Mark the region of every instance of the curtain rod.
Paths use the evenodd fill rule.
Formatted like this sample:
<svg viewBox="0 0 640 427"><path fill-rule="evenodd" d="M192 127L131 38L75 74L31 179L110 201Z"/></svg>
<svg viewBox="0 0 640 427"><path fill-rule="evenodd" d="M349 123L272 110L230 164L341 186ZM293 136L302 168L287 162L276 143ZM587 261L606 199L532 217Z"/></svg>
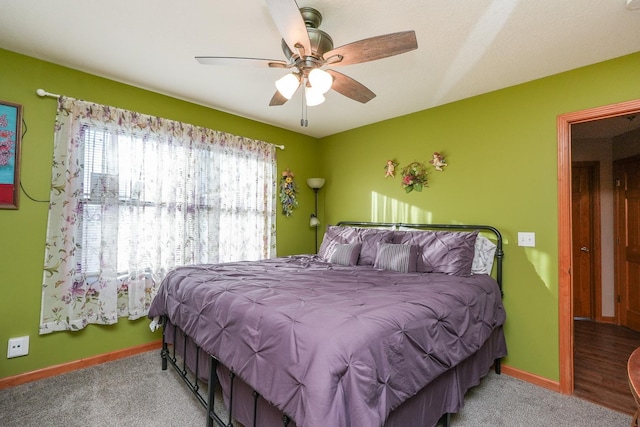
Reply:
<svg viewBox="0 0 640 427"><path fill-rule="evenodd" d="M43 89L37 89L36 92L38 96L43 97L48 97L59 98L62 96L57 94L47 92Z"/></svg>
<svg viewBox="0 0 640 427"><path fill-rule="evenodd" d="M36 90L36 94L41 97L50 97L60 99L61 95L48 92L43 89L40 88ZM278 148L284 151L285 147L284 145L280 145L272 144L273 145L277 148Z"/></svg>

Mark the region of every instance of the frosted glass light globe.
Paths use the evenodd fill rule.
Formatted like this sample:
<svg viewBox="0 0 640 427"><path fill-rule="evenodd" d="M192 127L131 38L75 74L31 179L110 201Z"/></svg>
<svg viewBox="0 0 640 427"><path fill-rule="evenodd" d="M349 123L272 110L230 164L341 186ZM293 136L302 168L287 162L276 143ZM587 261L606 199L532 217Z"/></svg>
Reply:
<svg viewBox="0 0 640 427"><path fill-rule="evenodd" d="M306 102L308 106L316 106L324 102L325 98L321 92L313 87L305 86L305 92Z"/></svg>
<svg viewBox="0 0 640 427"><path fill-rule="evenodd" d="M330 90L333 82L333 77L327 72L318 68L314 68L309 74L308 78L310 83L312 87L318 90L323 94Z"/></svg>
<svg viewBox="0 0 640 427"><path fill-rule="evenodd" d="M296 91L300 83L297 77L293 74L287 74L275 82L275 86L282 96L289 100L293 95Z"/></svg>

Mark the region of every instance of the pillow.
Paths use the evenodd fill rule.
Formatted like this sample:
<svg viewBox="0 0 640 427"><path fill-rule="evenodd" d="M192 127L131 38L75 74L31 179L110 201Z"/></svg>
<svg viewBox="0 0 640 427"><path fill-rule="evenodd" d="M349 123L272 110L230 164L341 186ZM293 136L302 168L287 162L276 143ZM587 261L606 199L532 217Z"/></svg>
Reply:
<svg viewBox="0 0 640 427"><path fill-rule="evenodd" d="M356 243L358 244L336 244L333 252L329 260L332 263L349 266L353 266L357 264L358 258L360 254L362 244Z"/></svg>
<svg viewBox="0 0 640 427"><path fill-rule="evenodd" d="M419 246L421 253L417 260L417 272L432 272L463 276L470 276L473 259L476 239L478 234L477 230L470 232L434 231L405 231L395 232L393 243L409 244Z"/></svg>
<svg viewBox="0 0 640 427"><path fill-rule="evenodd" d="M381 242L390 242L393 237L393 231L368 228L360 228L349 226L335 226L329 225L326 229L322 242L318 251L318 256L325 261L330 261L330 258L337 244L345 244L362 243L360 258L357 264L368 265L373 265L377 248L377 244Z"/></svg>
<svg viewBox="0 0 640 427"><path fill-rule="evenodd" d="M393 231L384 231L377 229L360 229L358 239L362 244L358 265L374 265L379 244L384 243L391 243L393 236Z"/></svg>
<svg viewBox="0 0 640 427"><path fill-rule="evenodd" d="M318 256L325 261L330 261L330 258L337 244L347 244L358 243L358 233L356 228L352 227L328 225L325 232L322 242L318 251Z"/></svg>
<svg viewBox="0 0 640 427"><path fill-rule="evenodd" d="M419 249L416 245L411 245L383 243L379 245L374 264L374 268L380 269L391 270L401 272L416 272L416 263L418 256Z"/></svg>
<svg viewBox="0 0 640 427"><path fill-rule="evenodd" d="M497 246L492 241L487 238L482 236L478 236L475 243L474 256L472 263L472 268L471 270L472 274L491 274L494 259Z"/></svg>
<svg viewBox="0 0 640 427"><path fill-rule="evenodd" d="M431 266L427 265L422 256L422 251L432 245L435 239L434 231L400 231L394 233L394 237L391 243L398 244L403 244L414 245L418 247L421 255L418 258L416 268L418 272L433 272Z"/></svg>

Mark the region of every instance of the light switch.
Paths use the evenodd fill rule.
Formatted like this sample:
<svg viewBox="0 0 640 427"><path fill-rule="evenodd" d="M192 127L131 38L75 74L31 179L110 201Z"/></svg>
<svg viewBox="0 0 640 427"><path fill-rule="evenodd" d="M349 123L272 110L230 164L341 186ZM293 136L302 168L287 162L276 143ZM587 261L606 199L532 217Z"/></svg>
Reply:
<svg viewBox="0 0 640 427"><path fill-rule="evenodd" d="M518 232L518 246L527 247L535 247L535 233L533 232Z"/></svg>

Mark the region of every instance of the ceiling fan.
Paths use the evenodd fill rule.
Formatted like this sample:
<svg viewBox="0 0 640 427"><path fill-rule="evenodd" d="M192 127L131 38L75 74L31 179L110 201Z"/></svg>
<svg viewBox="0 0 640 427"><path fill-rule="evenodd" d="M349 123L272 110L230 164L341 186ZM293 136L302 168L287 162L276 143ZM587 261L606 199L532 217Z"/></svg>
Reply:
<svg viewBox="0 0 640 427"><path fill-rule="evenodd" d="M287 60L263 59L256 58L199 56L195 59L202 64L217 65L256 66L275 68L292 69L291 73L287 74L276 82L276 91L268 105L272 106L283 105L293 96L300 86L304 86L305 94L303 101L310 107L324 102L324 93L331 89L347 97L365 104L376 96L370 89L346 75L331 69L323 70L325 66L336 67L366 62L401 54L418 48L415 31L406 31L382 35L365 39L334 48L332 39L328 34L318 29L323 17L316 9L309 7L298 8L295 0L266 0L267 6L282 38L281 46ZM306 126L306 120L301 120L301 125Z"/></svg>

